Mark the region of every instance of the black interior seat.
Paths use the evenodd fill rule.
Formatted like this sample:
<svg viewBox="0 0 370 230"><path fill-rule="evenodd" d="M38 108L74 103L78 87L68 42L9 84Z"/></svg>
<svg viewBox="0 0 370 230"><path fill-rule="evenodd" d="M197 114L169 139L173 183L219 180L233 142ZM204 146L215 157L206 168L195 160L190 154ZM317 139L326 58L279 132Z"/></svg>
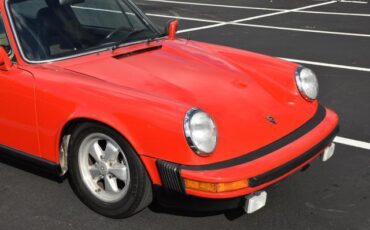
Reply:
<svg viewBox="0 0 370 230"><path fill-rule="evenodd" d="M65 6L59 6L61 5L52 8L48 7L43 8L38 11L36 19L38 26L38 36L40 40L45 46L49 48L48 53L49 56L58 53L58 50L71 50L75 49L80 48L81 42L76 35L80 27L71 25L78 25L78 21L76 22L73 18L69 17L65 10Z"/></svg>

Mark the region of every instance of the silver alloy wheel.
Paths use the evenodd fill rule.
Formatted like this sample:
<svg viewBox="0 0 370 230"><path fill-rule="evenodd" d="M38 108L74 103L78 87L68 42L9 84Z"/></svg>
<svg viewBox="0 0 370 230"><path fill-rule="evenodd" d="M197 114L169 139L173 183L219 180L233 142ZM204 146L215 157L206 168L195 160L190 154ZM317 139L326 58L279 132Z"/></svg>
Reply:
<svg viewBox="0 0 370 230"><path fill-rule="evenodd" d="M110 203L116 202L122 199L127 193L130 183L130 176L128 163L125 155L121 148L113 139L106 135L101 133L93 133L86 137L82 142L79 149L78 158L79 169L81 174L82 179L90 192L100 200Z"/></svg>

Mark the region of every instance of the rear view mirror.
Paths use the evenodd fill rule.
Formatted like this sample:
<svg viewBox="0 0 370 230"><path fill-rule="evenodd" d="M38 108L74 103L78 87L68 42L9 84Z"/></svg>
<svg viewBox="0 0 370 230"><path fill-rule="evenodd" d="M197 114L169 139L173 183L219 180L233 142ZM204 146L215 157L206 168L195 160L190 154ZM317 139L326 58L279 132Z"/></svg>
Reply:
<svg viewBox="0 0 370 230"><path fill-rule="evenodd" d="M178 29L179 23L180 22L176 19L169 21L166 28L166 33L168 36L169 40L175 40L176 38L176 34Z"/></svg>
<svg viewBox="0 0 370 230"><path fill-rule="evenodd" d="M7 71L9 71L12 65L12 63L4 47L0 46L0 70Z"/></svg>

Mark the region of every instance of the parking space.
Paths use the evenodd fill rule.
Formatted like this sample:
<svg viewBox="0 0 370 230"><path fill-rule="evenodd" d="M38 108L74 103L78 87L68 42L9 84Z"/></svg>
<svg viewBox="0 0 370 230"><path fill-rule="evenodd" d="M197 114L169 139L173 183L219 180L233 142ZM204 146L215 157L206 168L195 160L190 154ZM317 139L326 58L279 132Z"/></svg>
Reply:
<svg viewBox="0 0 370 230"><path fill-rule="evenodd" d="M226 29L222 27L211 28L206 30L201 30L191 33L190 37L195 40L200 40L224 45L228 45L232 44L233 47L250 50L278 57L294 58L298 59L309 60L346 65L366 67L370 67L370 63L368 61L370 57L370 48L368 45L369 38L359 37L354 38L347 36L341 36L339 40L337 36L325 34L300 32L294 31L283 31L274 29L245 27L233 25L228 25ZM362 48L354 52L354 45ZM224 36L229 36L226 40Z"/></svg>
<svg viewBox="0 0 370 230"><path fill-rule="evenodd" d="M235 9L243 7L247 9L254 8L260 8L265 10L274 11L277 9L288 9L300 7L307 5L307 2L317 3L316 1L296 0L292 1L278 0L270 1L272 0L247 0L249 1L241 0L234 0L230 1L218 0L191 0L187 1L187 0L182 1L178 0L151 0L146 2L151 2L154 4L170 3L182 5L202 5L210 7L229 8L233 8ZM139 0L138 2L144 2Z"/></svg>
<svg viewBox="0 0 370 230"><path fill-rule="evenodd" d="M359 1L343 1L337 4L334 4L321 7L318 9L312 9L312 11L321 11L332 12L336 14L341 13L345 13L353 15L357 15L362 14L368 15L370 11L369 5L368 7L369 1L367 0L361 0Z"/></svg>
<svg viewBox="0 0 370 230"><path fill-rule="evenodd" d="M323 33L328 32L333 32L333 35L341 36L343 32L344 33L354 33L350 36L357 37L365 36L370 37L370 30L369 26L370 20L370 10L369 12L369 17L365 16L338 15L328 14L316 14L308 13L304 14L300 13L293 13L280 15L272 18L267 18L259 19L252 22L256 24L274 26L288 28L286 29L293 28L307 29L307 32L324 31ZM311 20L315 17L315 21Z"/></svg>
<svg viewBox="0 0 370 230"><path fill-rule="evenodd" d="M7 185L2 187L0 201L0 222L4 229L183 229L315 229L346 229L365 230L370 229L370 124L369 120L370 108L370 45L370 5L366 1L350 2L304 0L228 0L137 0L135 1L155 23L161 27L172 17L181 18L180 36L202 41L248 50L284 58L304 64L315 70L319 77L321 102L337 111L341 119L341 132L339 136L336 156L326 164L315 162L312 170L302 173L298 173L270 192L267 207L252 215L241 215L237 212L213 213L200 213L178 212L163 209L155 205L135 216L125 220L111 220L94 213L80 203L71 190L67 181L59 183L23 171L8 165L7 161L0 160L0 181L7 181Z"/></svg>
<svg viewBox="0 0 370 230"><path fill-rule="evenodd" d="M139 5L144 11L156 14L166 12L166 15L183 16L193 16L195 11L197 16L198 17L204 19L222 21L230 21L239 19L238 15L242 14L245 17L249 17L256 16L262 13L269 13L269 11L257 11L252 9L224 8L212 7L214 8L209 8L209 6L195 5L180 4L168 3L165 2L158 5L156 2L145 2ZM222 14L220 14L220 9L222 9Z"/></svg>
<svg viewBox="0 0 370 230"><path fill-rule="evenodd" d="M320 75L320 85L321 89L320 94L320 99L322 103L334 109L339 115L341 119L341 131L340 136L345 136L345 137L369 142L370 138L370 125L368 121L369 117L370 105L363 102L370 98L369 87L370 83L369 72L354 71L331 68L327 68L315 66L309 66L313 69ZM370 155L368 164L370 164Z"/></svg>
<svg viewBox="0 0 370 230"><path fill-rule="evenodd" d="M190 29L194 27L194 26L199 27L210 25L213 23L198 21L192 21L179 19L180 24L182 29ZM160 31L164 31L164 27L167 25L168 21L172 19L174 17L166 17L160 16L162 17L154 16L156 17L152 16L149 15L149 16L156 24L162 30ZM152 13L151 15L153 15Z"/></svg>

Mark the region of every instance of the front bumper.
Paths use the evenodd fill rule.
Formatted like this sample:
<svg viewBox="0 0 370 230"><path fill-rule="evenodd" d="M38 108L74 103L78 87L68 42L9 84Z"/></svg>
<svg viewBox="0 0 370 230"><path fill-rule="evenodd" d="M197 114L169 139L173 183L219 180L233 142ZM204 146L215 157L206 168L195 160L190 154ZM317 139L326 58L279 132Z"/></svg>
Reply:
<svg viewBox="0 0 370 230"><path fill-rule="evenodd" d="M157 160L157 167L161 178L162 186L168 191L205 198L218 199L225 199L241 197L260 190L273 184L302 168L321 154L324 150L333 140L339 129L337 115L329 109L319 106L315 116L302 126L288 135L267 146L237 158L221 162L206 165L196 166L181 165L160 160ZM248 180L248 187L232 191L216 193L190 189L185 188L184 179L213 183L228 182L243 180Z"/></svg>

